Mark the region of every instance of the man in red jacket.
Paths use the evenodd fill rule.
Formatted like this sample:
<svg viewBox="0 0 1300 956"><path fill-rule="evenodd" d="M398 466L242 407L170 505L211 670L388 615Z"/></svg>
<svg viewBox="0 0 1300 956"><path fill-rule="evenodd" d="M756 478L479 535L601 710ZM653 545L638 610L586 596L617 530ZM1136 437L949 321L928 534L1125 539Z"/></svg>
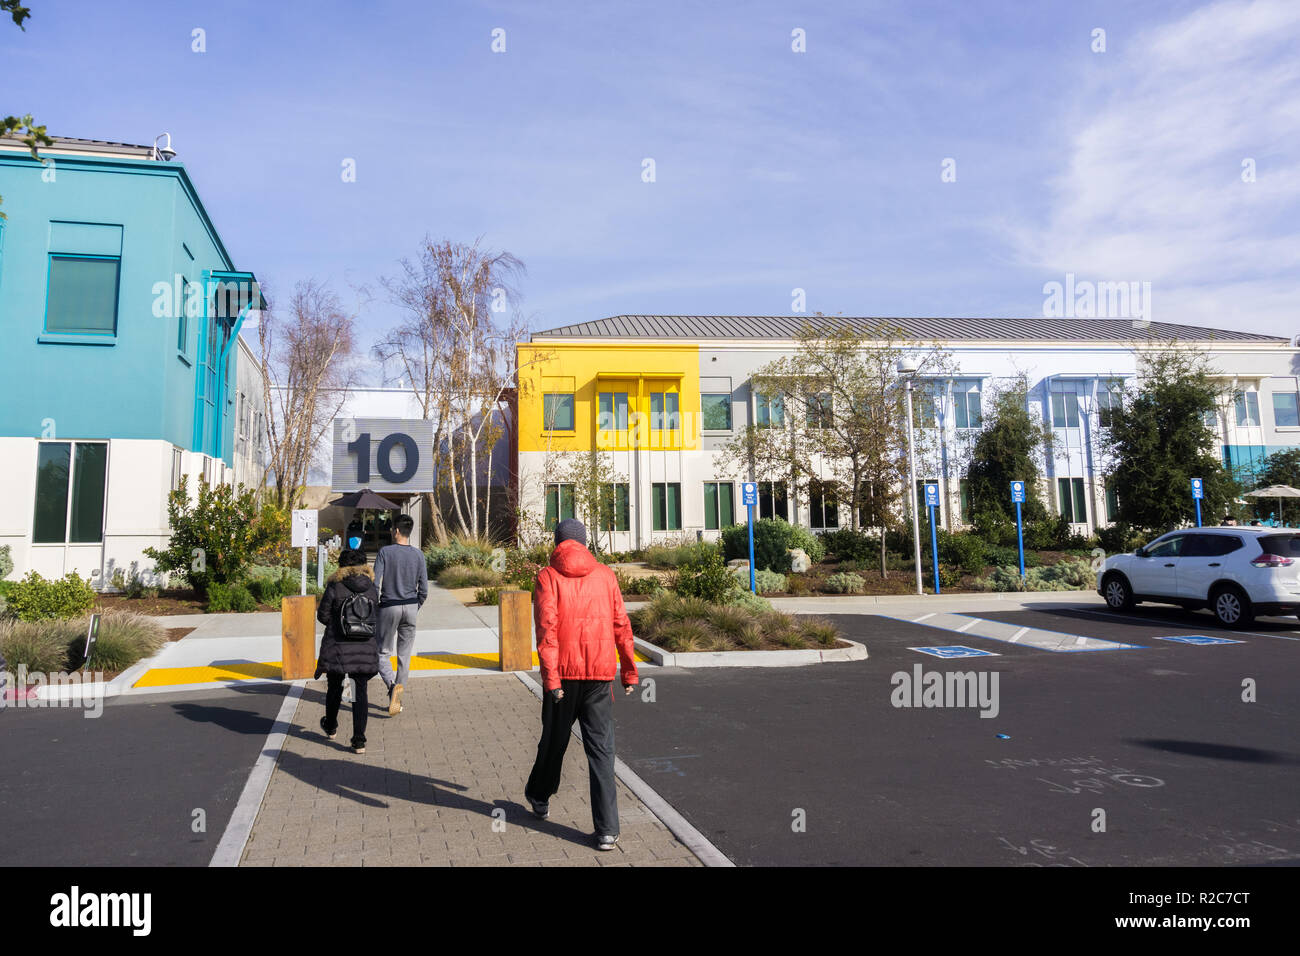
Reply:
<svg viewBox="0 0 1300 956"><path fill-rule="evenodd" d="M539 573L534 594L536 637L543 687L542 732L536 759L524 794L537 818L548 817L550 797L558 791L563 761L574 721L578 720L588 763L596 844L599 850L614 850L619 834L614 763L613 682L621 664L621 682L629 695L638 683L632 631L615 574L587 551L585 525L574 519L565 519L555 529L556 544L547 567Z"/></svg>

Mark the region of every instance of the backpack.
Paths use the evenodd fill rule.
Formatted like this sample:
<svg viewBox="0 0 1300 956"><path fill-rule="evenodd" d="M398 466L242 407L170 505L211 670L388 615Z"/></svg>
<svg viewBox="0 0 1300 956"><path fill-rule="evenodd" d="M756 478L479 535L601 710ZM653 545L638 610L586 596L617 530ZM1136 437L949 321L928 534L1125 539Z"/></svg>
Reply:
<svg viewBox="0 0 1300 956"><path fill-rule="evenodd" d="M363 641L375 636L375 610L372 601L364 594L355 594L344 600L339 611L339 628L341 639Z"/></svg>

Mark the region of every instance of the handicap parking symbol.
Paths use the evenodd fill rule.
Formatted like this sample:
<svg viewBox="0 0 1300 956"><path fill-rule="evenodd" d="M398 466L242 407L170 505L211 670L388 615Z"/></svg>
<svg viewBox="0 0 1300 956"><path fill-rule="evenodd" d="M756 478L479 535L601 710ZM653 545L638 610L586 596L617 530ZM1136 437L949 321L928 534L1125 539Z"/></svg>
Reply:
<svg viewBox="0 0 1300 956"><path fill-rule="evenodd" d="M1165 641L1196 645L1242 644L1246 642L1215 637L1194 635L1188 636L1179 635L1177 636L1169 636L1157 637L1154 639Z"/></svg>
<svg viewBox="0 0 1300 956"><path fill-rule="evenodd" d="M913 647L907 648L921 653L944 659L949 659L992 656L1001 656L996 653L959 645L949 646Z"/></svg>

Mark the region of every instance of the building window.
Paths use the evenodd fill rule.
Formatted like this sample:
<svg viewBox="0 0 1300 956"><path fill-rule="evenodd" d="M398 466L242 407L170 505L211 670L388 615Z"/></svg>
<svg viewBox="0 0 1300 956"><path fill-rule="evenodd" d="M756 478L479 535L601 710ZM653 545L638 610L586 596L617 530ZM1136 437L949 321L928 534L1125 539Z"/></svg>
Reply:
<svg viewBox="0 0 1300 956"><path fill-rule="evenodd" d="M760 518L780 518L789 522L789 512L786 481L759 481L758 486L758 509Z"/></svg>
<svg viewBox="0 0 1300 956"><path fill-rule="evenodd" d="M39 446L35 504L33 542L37 544L96 544L102 542L105 498L107 443L41 442Z"/></svg>
<svg viewBox="0 0 1300 956"><path fill-rule="evenodd" d="M1058 478L1059 513L1076 523L1087 523L1086 501L1084 491L1084 478Z"/></svg>
<svg viewBox="0 0 1300 956"><path fill-rule="evenodd" d="M172 452L170 487L170 491L178 491L181 482L183 457L181 448L173 447Z"/></svg>
<svg viewBox="0 0 1300 956"><path fill-rule="evenodd" d="M115 257L50 255L45 331L49 333L72 334L116 334L120 259Z"/></svg>
<svg viewBox="0 0 1300 956"><path fill-rule="evenodd" d="M765 395L757 392L755 399L755 416L757 426L761 428L784 427L784 401L782 395Z"/></svg>
<svg viewBox="0 0 1300 956"><path fill-rule="evenodd" d="M679 397L677 392L655 392L650 394L651 402L651 430L657 430L677 431L680 427L679 404Z"/></svg>
<svg viewBox="0 0 1300 956"><path fill-rule="evenodd" d="M958 382L954 385L954 410L955 428L980 428L982 424L982 417L981 394L977 383Z"/></svg>
<svg viewBox="0 0 1300 956"><path fill-rule="evenodd" d="M1118 505L1118 500L1116 490L1112 481L1106 481L1104 484L1104 492L1106 513L1107 521L1112 522L1117 521L1119 516Z"/></svg>
<svg viewBox="0 0 1300 956"><path fill-rule="evenodd" d="M1074 428L1079 427L1079 405L1076 393L1053 392L1051 396L1052 422L1054 427L1067 427Z"/></svg>
<svg viewBox="0 0 1300 956"><path fill-rule="evenodd" d="M807 425L811 428L830 428L833 424L833 396L829 393L817 393L807 396Z"/></svg>
<svg viewBox="0 0 1300 956"><path fill-rule="evenodd" d="M652 483L652 506L653 518L652 531L673 531L682 529L680 483Z"/></svg>
<svg viewBox="0 0 1300 956"><path fill-rule="evenodd" d="M701 411L702 429L706 431L730 431L732 427L731 416L732 403L730 394L709 393L701 395Z"/></svg>
<svg viewBox="0 0 1300 956"><path fill-rule="evenodd" d="M734 511L734 485L730 482L704 482L704 491L705 530L718 530L735 524Z"/></svg>
<svg viewBox="0 0 1300 956"><path fill-rule="evenodd" d="M543 397L543 405L544 427L546 431L571 431L575 430L574 405L574 395L570 393L546 393Z"/></svg>
<svg viewBox="0 0 1300 956"><path fill-rule="evenodd" d="M1274 392L1272 397L1275 419L1275 427L1300 427L1300 406L1296 392Z"/></svg>
<svg viewBox="0 0 1300 956"><path fill-rule="evenodd" d="M626 431L628 427L628 394L624 392L601 392L598 397L598 416L597 425L598 429L606 431Z"/></svg>
<svg viewBox="0 0 1300 956"><path fill-rule="evenodd" d="M1122 392L1118 386L1113 384L1102 384L1097 391L1098 419L1100 427L1110 427L1115 420L1115 414L1121 407Z"/></svg>
<svg viewBox="0 0 1300 956"><path fill-rule="evenodd" d="M969 479L959 479L959 511L960 519L964 525L972 523L972 507L970 485Z"/></svg>
<svg viewBox="0 0 1300 956"><path fill-rule="evenodd" d="M570 484L561 484L557 483L546 485L546 530L553 530L559 521L575 518L575 509L574 486Z"/></svg>
<svg viewBox="0 0 1300 956"><path fill-rule="evenodd" d="M1260 421L1258 398L1258 393L1254 391L1238 391L1235 395L1236 423L1239 427L1259 427Z"/></svg>
<svg viewBox="0 0 1300 956"><path fill-rule="evenodd" d="M630 530L629 497L629 483L606 483L601 485L600 530L607 532L625 532Z"/></svg>
<svg viewBox="0 0 1300 956"><path fill-rule="evenodd" d="M913 427L918 428L933 428L936 424L936 401L932 385L924 385L914 389L913 396Z"/></svg>
<svg viewBox="0 0 1300 956"><path fill-rule="evenodd" d="M838 527L838 501L833 483L814 480L809 485L809 497L810 527L817 529L832 529Z"/></svg>

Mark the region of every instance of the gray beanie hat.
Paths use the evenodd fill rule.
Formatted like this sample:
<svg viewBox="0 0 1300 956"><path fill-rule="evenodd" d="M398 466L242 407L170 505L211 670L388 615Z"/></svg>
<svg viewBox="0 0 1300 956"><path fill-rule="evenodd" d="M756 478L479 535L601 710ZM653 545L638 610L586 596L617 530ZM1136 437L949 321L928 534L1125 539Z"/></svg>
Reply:
<svg viewBox="0 0 1300 956"><path fill-rule="evenodd" d="M571 518L560 521L557 525L555 531L555 541L556 545L567 540L574 540L586 547L587 531L584 524L579 520Z"/></svg>

